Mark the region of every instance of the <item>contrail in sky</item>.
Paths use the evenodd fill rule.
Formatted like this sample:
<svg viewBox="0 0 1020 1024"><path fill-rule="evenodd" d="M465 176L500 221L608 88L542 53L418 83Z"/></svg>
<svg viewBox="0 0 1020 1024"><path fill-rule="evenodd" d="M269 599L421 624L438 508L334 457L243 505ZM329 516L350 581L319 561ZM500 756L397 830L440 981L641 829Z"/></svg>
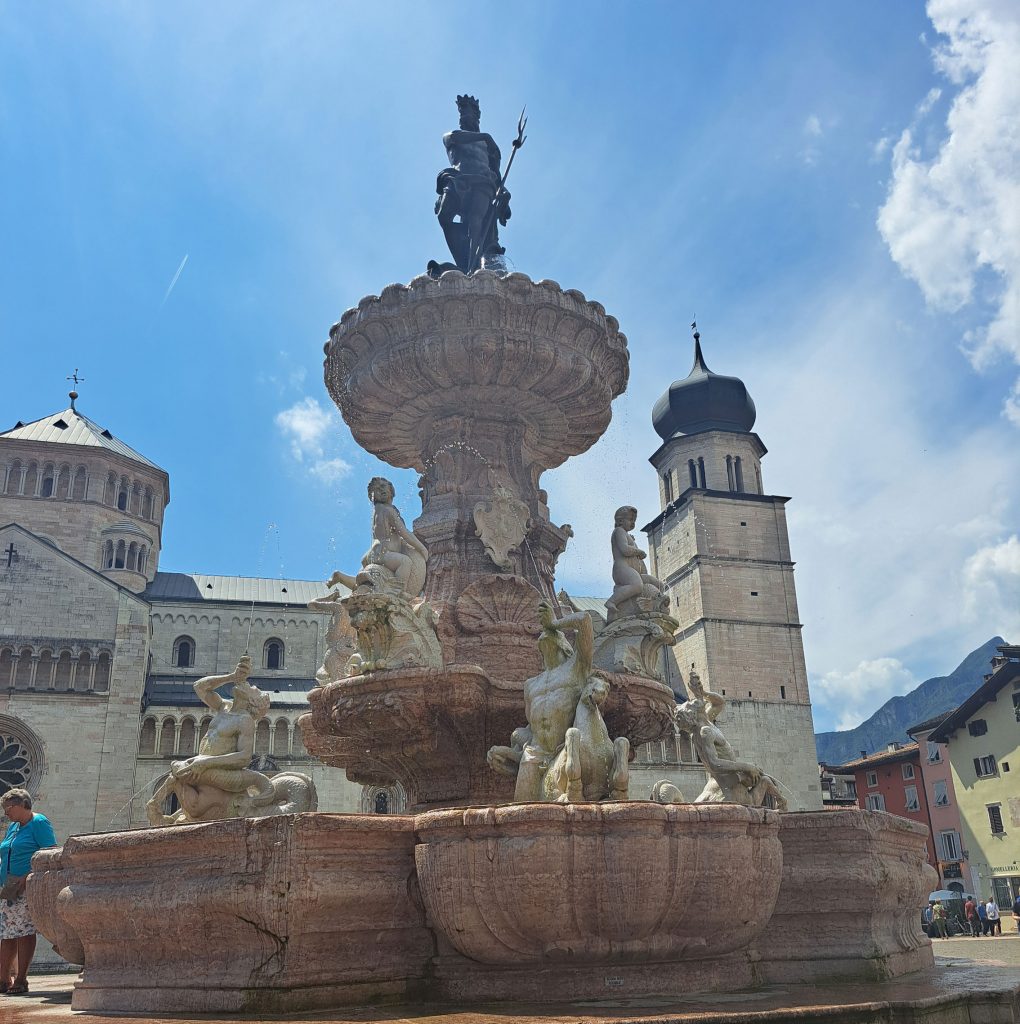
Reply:
<svg viewBox="0 0 1020 1024"><path fill-rule="evenodd" d="M160 305L160 309L164 306L176 284L183 270L188 259L188 254L185 254L172 280Z"/></svg>

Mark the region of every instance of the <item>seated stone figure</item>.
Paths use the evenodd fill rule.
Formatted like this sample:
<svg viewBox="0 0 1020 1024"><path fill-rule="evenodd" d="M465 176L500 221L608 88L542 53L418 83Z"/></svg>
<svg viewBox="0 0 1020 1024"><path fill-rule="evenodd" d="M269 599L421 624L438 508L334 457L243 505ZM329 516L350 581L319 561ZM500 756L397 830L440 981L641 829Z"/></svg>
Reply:
<svg viewBox="0 0 1020 1024"><path fill-rule="evenodd" d="M611 538L614 590L607 604L607 622L611 623L621 616L652 612L664 612L668 610L668 598L660 581L648 573L645 561L646 552L638 547L630 531L635 529L637 518L637 509L631 506L623 506L615 512L615 525Z"/></svg>
<svg viewBox="0 0 1020 1024"><path fill-rule="evenodd" d="M340 599L356 635L356 650L347 661L344 671L348 677L383 670L413 667L436 668L443 666L433 610L420 596L424 585L428 552L424 544L408 529L394 504L394 486L386 478L375 477L368 484L368 495L373 505L372 545L362 560L363 567L355 577L337 570L327 582L328 588L343 584L352 590L350 596ZM323 675L330 675L332 670L328 668Z"/></svg>
<svg viewBox="0 0 1020 1024"><path fill-rule="evenodd" d="M770 806L778 810L787 810L787 802L780 792L778 783L757 766L739 759L715 721L725 707L726 701L721 695L704 689L693 665L688 680L688 690L694 696L676 709L676 720L680 729L690 734L696 750L709 776L707 784L694 803L719 802L737 803L753 807ZM677 802L672 799L664 799L662 790L653 791L653 798L665 802Z"/></svg>
<svg viewBox="0 0 1020 1024"><path fill-rule="evenodd" d="M171 763L171 772L146 805L148 819L153 826L315 810L317 803L314 786L310 778L300 773L281 773L272 778L248 767L253 755L256 723L268 713L271 696L246 682L251 670L251 659L245 654L231 673L204 677L194 684L195 693L214 713L197 755ZM163 801L172 794L177 797L180 807L173 815L163 815L161 808ZM215 690L226 683L232 684L231 699L224 699Z"/></svg>
<svg viewBox="0 0 1020 1024"><path fill-rule="evenodd" d="M572 802L627 799L629 744L624 736L611 741L600 711L610 689L605 678L595 673L593 666L594 630L591 618L585 613L577 613L555 620L550 604L543 602L538 609L543 631L538 643L546 669L525 683L524 692L527 727L515 730L509 747L497 746L490 749L487 760L493 769L516 778L514 802ZM576 630L576 651L567 640L562 631L569 628Z"/></svg>
<svg viewBox="0 0 1020 1024"><path fill-rule="evenodd" d="M353 592L369 590L414 599L420 595L424 582L428 552L424 544L407 528L399 511L393 504L395 490L391 482L381 477L375 477L368 484L368 496L373 505L372 533L373 543L362 559L362 569L355 577L336 570L327 584L330 588L341 582Z"/></svg>

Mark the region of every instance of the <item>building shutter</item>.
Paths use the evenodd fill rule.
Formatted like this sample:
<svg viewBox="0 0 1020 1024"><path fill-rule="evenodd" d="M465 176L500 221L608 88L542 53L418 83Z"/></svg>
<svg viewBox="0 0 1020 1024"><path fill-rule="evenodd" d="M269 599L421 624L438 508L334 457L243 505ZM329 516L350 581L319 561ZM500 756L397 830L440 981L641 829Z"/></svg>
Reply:
<svg viewBox="0 0 1020 1024"><path fill-rule="evenodd" d="M975 757L973 760L974 768L976 776L981 776L981 767L980 758Z"/></svg>

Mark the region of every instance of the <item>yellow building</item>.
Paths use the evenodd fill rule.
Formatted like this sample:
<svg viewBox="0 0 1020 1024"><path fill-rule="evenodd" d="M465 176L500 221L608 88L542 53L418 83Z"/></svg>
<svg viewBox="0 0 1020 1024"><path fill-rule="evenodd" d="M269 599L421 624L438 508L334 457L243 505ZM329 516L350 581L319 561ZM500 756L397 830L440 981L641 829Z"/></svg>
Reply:
<svg viewBox="0 0 1020 1024"><path fill-rule="evenodd" d="M960 811L963 842L970 865L972 890L986 899L992 893L1008 921L1008 909L1020 894L1020 646L1002 645L983 684L938 726L929 737L931 741L947 743L955 789Z"/></svg>

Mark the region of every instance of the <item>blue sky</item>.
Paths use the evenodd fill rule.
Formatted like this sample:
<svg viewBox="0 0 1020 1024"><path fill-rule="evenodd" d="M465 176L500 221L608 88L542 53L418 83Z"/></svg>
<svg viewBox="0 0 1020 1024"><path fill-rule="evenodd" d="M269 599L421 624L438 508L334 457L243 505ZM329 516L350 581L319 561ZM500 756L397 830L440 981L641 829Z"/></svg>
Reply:
<svg viewBox="0 0 1020 1024"><path fill-rule="evenodd" d="M766 489L793 497L788 511L818 728L853 725L889 696L945 670L994 633L1020 637L1020 541L1017 537L1020 326L1020 178L1018 153L1020 14L1006 1L937 0L921 3L520 3L513 6L307 3L0 4L0 344L5 370L0 422L34 419L65 406L66 374L81 367L80 408L171 473L163 569L313 578L356 566L369 537L365 481L380 470L394 477L407 519L418 511L414 474L389 470L356 447L321 387L322 341L345 308L445 256L432 208L443 132L455 126L457 92L479 95L485 128L506 146L525 102L530 135L513 171L514 216L503 237L515 269L579 289L616 315L631 344L631 384L599 446L546 477L555 520L573 523L577 536L560 563L559 582L578 594L609 591L605 536L613 507L631 500L648 519L657 511L650 405L691 363L688 323L697 314L710 367L743 377L758 405Z"/></svg>

